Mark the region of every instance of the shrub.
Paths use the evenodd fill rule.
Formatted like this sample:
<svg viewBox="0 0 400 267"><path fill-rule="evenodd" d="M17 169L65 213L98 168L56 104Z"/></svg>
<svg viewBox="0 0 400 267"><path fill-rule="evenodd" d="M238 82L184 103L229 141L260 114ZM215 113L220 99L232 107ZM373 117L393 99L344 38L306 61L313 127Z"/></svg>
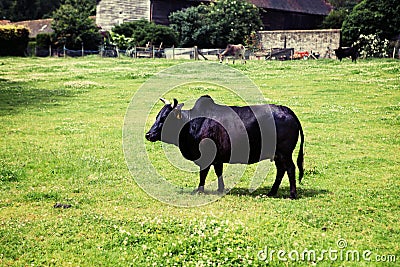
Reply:
<svg viewBox="0 0 400 267"><path fill-rule="evenodd" d="M153 22L149 22L145 20L140 20L134 22L124 23L120 25L114 27L112 31L113 40L120 49L125 49L135 45L140 46L145 46L149 42L153 44L159 44L163 43L164 46L170 46L177 45L177 35L175 31L167 26L157 25Z"/></svg>
<svg viewBox="0 0 400 267"><path fill-rule="evenodd" d="M387 51L389 43L388 39L381 40L377 34L373 34L365 35L361 34L358 39L354 44L353 42L353 46L358 47L360 54L360 56L364 58L373 57L386 57L388 56Z"/></svg>
<svg viewBox="0 0 400 267"><path fill-rule="evenodd" d="M50 34L46 34L42 33L36 36L36 46L40 48L48 48L52 43L51 39L52 39Z"/></svg>
<svg viewBox="0 0 400 267"><path fill-rule="evenodd" d="M0 25L0 56L24 56L28 45L29 39L29 30L22 26L4 25Z"/></svg>

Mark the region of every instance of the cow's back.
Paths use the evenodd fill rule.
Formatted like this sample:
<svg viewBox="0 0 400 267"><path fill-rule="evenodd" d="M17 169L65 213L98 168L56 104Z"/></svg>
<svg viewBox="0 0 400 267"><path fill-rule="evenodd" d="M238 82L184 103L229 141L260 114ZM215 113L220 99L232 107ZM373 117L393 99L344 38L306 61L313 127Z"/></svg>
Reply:
<svg viewBox="0 0 400 267"><path fill-rule="evenodd" d="M199 121L193 121L194 125L199 128L197 133L201 132L198 138L210 138L215 142L220 156L223 162L236 163L254 163L266 158L273 159L276 141L276 134L274 120L269 105L265 105L243 106L245 107L217 105L209 96L204 96L199 99L191 111L192 117L200 117L205 118L201 121L202 126L197 125Z"/></svg>

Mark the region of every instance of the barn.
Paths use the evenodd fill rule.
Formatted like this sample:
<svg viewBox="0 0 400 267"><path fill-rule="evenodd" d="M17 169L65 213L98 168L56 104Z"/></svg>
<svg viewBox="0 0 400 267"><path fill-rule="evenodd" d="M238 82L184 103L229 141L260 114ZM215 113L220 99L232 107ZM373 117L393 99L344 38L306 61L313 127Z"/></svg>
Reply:
<svg viewBox="0 0 400 267"><path fill-rule="evenodd" d="M168 17L170 13L178 10L203 3L211 2L213 0L97 0L96 24L106 30L109 30L116 25L141 19L145 19L163 25L169 25ZM261 9L261 18L263 22L265 30L305 30L318 28L325 16L327 16L332 8L325 0L248 0Z"/></svg>
<svg viewBox="0 0 400 267"><path fill-rule="evenodd" d="M261 16L264 26L264 30L307 30L319 28L322 23L324 18L329 14L332 8L326 1L322 0L251 0L251 2L261 9Z"/></svg>

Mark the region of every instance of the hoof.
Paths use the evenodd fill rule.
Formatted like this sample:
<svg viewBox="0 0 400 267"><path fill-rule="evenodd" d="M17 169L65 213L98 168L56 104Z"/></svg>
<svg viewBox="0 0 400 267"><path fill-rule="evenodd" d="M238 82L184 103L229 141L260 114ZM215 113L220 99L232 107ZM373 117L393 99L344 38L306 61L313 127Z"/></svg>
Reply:
<svg viewBox="0 0 400 267"><path fill-rule="evenodd" d="M195 190L194 189L193 194L204 194L204 186L200 186Z"/></svg>
<svg viewBox="0 0 400 267"><path fill-rule="evenodd" d="M220 189L219 187L217 190L218 195L219 194L224 194L225 190L224 188Z"/></svg>

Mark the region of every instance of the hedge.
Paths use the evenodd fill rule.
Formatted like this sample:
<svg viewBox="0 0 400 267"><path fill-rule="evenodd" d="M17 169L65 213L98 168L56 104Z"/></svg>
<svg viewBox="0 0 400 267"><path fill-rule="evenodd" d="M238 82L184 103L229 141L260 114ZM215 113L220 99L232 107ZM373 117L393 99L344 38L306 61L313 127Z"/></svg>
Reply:
<svg viewBox="0 0 400 267"><path fill-rule="evenodd" d="M29 39L29 30L23 26L7 25L0 25L0 56L24 56L28 45Z"/></svg>

